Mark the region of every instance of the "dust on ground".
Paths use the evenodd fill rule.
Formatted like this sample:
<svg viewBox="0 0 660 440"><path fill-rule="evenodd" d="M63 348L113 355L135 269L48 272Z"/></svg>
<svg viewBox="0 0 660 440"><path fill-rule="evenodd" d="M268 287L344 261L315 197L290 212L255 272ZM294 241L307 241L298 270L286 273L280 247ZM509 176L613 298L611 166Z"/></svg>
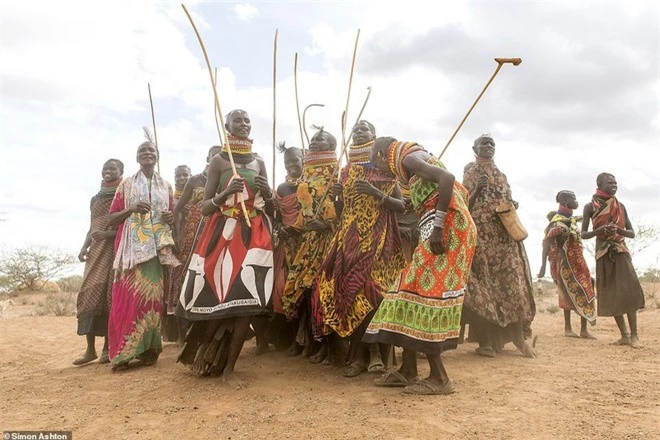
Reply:
<svg viewBox="0 0 660 440"><path fill-rule="evenodd" d="M344 378L336 367L312 365L306 360L276 352L254 357L254 341L247 342L236 367L239 374L250 382L248 388L238 391L223 385L218 378L195 378L187 367L175 363L178 347L167 342L157 365L113 374L109 366L93 363L77 368L70 363L84 351L85 339L76 335L76 317L30 316L45 295L25 294L13 299L0 324L0 430L72 430L76 439L147 439L176 438L259 439L369 439L639 439L660 438L660 309L655 305L639 313L641 348L611 346L619 336L613 318L600 318L591 331L598 339L594 341L563 337L563 316L556 308L556 294L547 291L538 300L538 313L533 325L539 356L536 360L523 359L510 343L495 360L475 356L473 344L465 344L443 356L449 373L456 383L458 392L450 396L409 396L399 390L373 387L374 374L365 374L353 379ZM428 373L426 361L419 359L421 373ZM579 329L578 317L573 315L574 329ZM98 352L103 341L97 340Z"/></svg>

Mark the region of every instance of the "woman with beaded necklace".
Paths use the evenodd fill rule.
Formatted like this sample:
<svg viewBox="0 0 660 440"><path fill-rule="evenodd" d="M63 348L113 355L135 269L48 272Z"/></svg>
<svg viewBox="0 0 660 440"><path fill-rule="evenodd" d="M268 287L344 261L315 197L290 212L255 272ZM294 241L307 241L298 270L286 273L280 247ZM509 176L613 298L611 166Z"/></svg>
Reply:
<svg viewBox="0 0 660 440"><path fill-rule="evenodd" d="M321 267L317 286L312 297L314 337L328 337L333 333L343 338L351 338L347 364L343 373L346 378L356 376L369 368L369 372L385 371L377 343L368 347L361 342L366 326L385 294L396 280L405 263L396 215L394 211L404 211L404 206L400 191L393 178L385 175L370 163L370 156L376 133L374 126L367 121L361 120L354 126L352 136L355 143L349 150L348 164L342 170L339 182L333 186L333 195L336 199L335 209L340 220L327 256Z"/></svg>
<svg viewBox="0 0 660 440"><path fill-rule="evenodd" d="M334 205L330 197L326 197L328 189L334 182L337 160L335 151L337 145L336 138L321 128L312 136L308 151L304 158L302 175L296 191L296 198L299 209L297 217L291 228L300 234L300 244L290 264L282 299L283 310L289 320L298 322L298 329L295 342L291 354L296 355L300 353L305 357L310 357L311 363L318 363L324 360L327 354L325 345L318 351L318 345L313 339L311 319L311 296L320 266L325 258L336 227L336 215Z"/></svg>
<svg viewBox="0 0 660 440"><path fill-rule="evenodd" d="M116 159L108 159L103 166L101 187L98 193L92 198L90 203L91 219L90 228L78 257L80 262L85 262L85 267L83 280L77 300L78 335L86 335L87 343L87 348L83 356L73 361L73 365L82 365L90 362L97 358L95 347L95 336L104 336L104 345L99 363L109 363L107 330L114 272L112 268L114 253L113 244L117 232L116 228L107 228L107 219L109 210L117 188L122 179L124 164Z"/></svg>
<svg viewBox="0 0 660 440"><path fill-rule="evenodd" d="M273 252L271 236L272 227L270 219L265 213L267 202L272 201L273 195L268 183L264 160L252 151L252 140L248 138L251 130L251 123L248 113L243 110L234 110L227 115L226 128L229 133L228 139L239 176L234 176L226 147L211 160L202 205L202 215L209 216L189 262L180 298L179 314L193 323L186 336L178 361L188 365L199 375L222 375L223 381L239 389L246 384L235 376L234 367L248 333L251 320L254 316L266 315L273 288ZM241 208L239 193L243 199L252 225L248 226Z"/></svg>
<svg viewBox="0 0 660 440"><path fill-rule="evenodd" d="M463 298L476 245L477 231L468 209L468 192L440 162L415 142L401 142L391 138L377 138L371 154L371 162L386 175L397 179L410 188L411 201L420 216L420 243L414 251L411 262L402 271L398 287L394 292L386 294L366 332L364 341L369 343L380 342L404 347L402 366L398 371L391 371L375 381L376 385L390 387L405 387L404 392L412 394L449 394L455 391L453 383L448 377L441 358L442 352L456 348L460 329ZM425 353L430 366L430 376L422 381L417 376L417 352Z"/></svg>

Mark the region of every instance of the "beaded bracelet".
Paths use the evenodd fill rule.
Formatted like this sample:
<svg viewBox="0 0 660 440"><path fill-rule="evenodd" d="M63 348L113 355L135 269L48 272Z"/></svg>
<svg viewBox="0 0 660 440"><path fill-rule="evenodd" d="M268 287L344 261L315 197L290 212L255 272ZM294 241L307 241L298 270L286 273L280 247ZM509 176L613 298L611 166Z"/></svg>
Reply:
<svg viewBox="0 0 660 440"><path fill-rule="evenodd" d="M444 228L445 220L447 213L444 211L436 210L435 215L434 223L434 227Z"/></svg>

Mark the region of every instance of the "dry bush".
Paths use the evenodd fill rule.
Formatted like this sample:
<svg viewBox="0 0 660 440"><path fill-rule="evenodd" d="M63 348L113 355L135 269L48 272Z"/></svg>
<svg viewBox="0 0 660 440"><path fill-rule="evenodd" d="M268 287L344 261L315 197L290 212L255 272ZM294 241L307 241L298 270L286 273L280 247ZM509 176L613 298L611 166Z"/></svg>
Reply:
<svg viewBox="0 0 660 440"><path fill-rule="evenodd" d="M79 275L70 275L72 276L65 277L57 280L57 284L62 292L79 292L82 285L83 277Z"/></svg>
<svg viewBox="0 0 660 440"><path fill-rule="evenodd" d="M46 297L44 301L40 301L34 312L35 315L40 316L52 315L59 316L76 316L76 305L77 295L74 293L61 292L59 293L49 293Z"/></svg>

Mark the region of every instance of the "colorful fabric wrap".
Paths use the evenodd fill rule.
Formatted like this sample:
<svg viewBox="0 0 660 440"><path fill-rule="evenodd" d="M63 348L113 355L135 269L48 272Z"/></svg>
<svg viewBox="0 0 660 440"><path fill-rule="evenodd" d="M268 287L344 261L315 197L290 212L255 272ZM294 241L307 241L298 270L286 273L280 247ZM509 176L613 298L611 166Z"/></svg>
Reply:
<svg viewBox="0 0 660 440"><path fill-rule="evenodd" d="M151 201L151 210L145 214L133 213L126 219L118 237L119 242L113 265L114 270L124 270L131 269L158 256L161 264L175 266L180 264L171 251L174 244L171 227L162 220L162 213L171 211L170 200L172 193L171 185L155 172L151 179L147 178L141 170L137 174L122 181L117 188L117 194L122 193L125 207L129 207L141 201Z"/></svg>
<svg viewBox="0 0 660 440"><path fill-rule="evenodd" d="M592 198L592 205L594 209L592 216L593 229L595 230L602 226L612 223L625 230L626 220L625 209L616 197L599 190L598 189ZM596 261L609 253L630 253L625 243L623 236L617 233L604 235L603 239L597 239L596 254Z"/></svg>

